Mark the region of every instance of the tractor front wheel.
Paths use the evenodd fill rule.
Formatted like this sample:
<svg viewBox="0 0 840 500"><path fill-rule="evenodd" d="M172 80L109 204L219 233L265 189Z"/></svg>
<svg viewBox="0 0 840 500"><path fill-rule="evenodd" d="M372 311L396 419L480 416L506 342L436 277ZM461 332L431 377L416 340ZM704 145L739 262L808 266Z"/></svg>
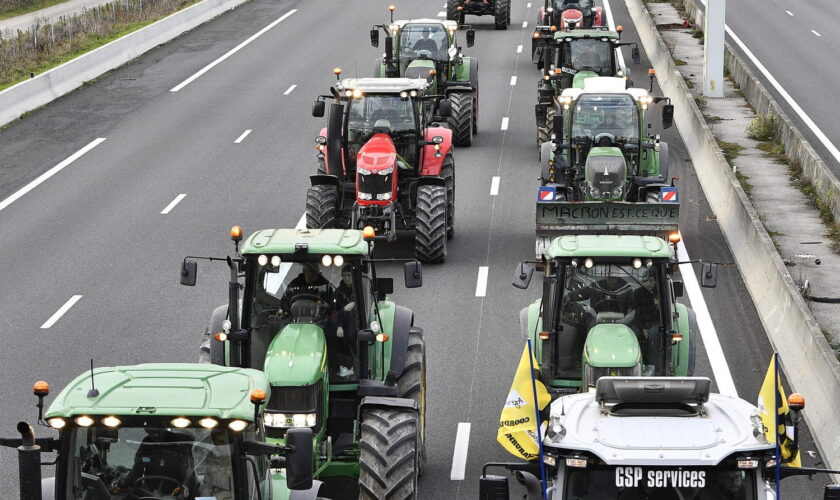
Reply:
<svg viewBox="0 0 840 500"><path fill-rule="evenodd" d="M447 239L453 239L455 232L454 226L455 208L455 183L454 160L451 152L446 157L440 174L445 182L447 201Z"/></svg>
<svg viewBox="0 0 840 500"><path fill-rule="evenodd" d="M415 255L421 262L439 263L444 261L447 253L447 216L446 212L447 200L445 187L436 185L422 185L417 188L416 211L415 244Z"/></svg>
<svg viewBox="0 0 840 500"><path fill-rule="evenodd" d="M409 334L407 359L403 372L397 380L398 397L412 399L417 402L419 419L418 432L418 446L419 454L418 462L419 470L418 475L422 474L426 456L425 451L425 422L426 380L426 349L422 329L412 328Z"/></svg>
<svg viewBox="0 0 840 500"><path fill-rule="evenodd" d="M495 0L494 13L495 22L494 26L496 30L506 30L510 22L510 0Z"/></svg>
<svg viewBox="0 0 840 500"><path fill-rule="evenodd" d="M418 415L415 411L399 408L387 408L369 407L362 410L359 467L359 498L365 500L413 499L417 497L417 487L419 471L419 422Z"/></svg>
<svg viewBox="0 0 840 500"><path fill-rule="evenodd" d="M538 130L537 145L542 147L542 144L551 140L551 135L553 132L553 118L555 114L553 103L552 105L548 107L546 115L546 124L543 128L538 126Z"/></svg>
<svg viewBox="0 0 840 500"><path fill-rule="evenodd" d="M308 188L306 198L306 211L305 215L307 228L314 229L326 228L333 225L334 219L336 215L336 191L333 186L323 185L316 185Z"/></svg>
<svg viewBox="0 0 840 500"><path fill-rule="evenodd" d="M453 141L456 146L469 146L473 143L474 123L474 102L472 93L459 92L450 94L449 97L452 107L452 113L448 120L449 127L453 132Z"/></svg>

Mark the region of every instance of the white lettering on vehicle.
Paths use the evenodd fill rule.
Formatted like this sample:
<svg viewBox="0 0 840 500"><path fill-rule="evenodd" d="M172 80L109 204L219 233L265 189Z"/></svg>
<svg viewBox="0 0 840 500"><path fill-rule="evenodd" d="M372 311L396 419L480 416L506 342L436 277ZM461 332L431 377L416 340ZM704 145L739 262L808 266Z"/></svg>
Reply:
<svg viewBox="0 0 840 500"><path fill-rule="evenodd" d="M688 470L651 470L645 475L642 467L616 467L615 474L615 486L621 488L637 488L644 477L647 488L704 488L706 484L706 471Z"/></svg>

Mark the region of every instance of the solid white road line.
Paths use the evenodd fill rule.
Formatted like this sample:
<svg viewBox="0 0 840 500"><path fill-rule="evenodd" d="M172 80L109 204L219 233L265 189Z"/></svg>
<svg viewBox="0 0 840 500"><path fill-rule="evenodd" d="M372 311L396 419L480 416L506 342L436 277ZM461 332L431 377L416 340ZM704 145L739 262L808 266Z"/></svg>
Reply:
<svg viewBox="0 0 840 500"><path fill-rule="evenodd" d="M708 357L719 392L723 394L737 397L737 390L723 351L706 303L691 264L679 264L680 271L692 309L695 313L700 335ZM678 247L677 255L680 261L690 260L684 240Z"/></svg>
<svg viewBox="0 0 840 500"><path fill-rule="evenodd" d="M247 129L233 142L236 144L242 143L244 140L252 131L251 129Z"/></svg>
<svg viewBox="0 0 840 500"><path fill-rule="evenodd" d="M42 174L32 181L5 199L0 204L0 211L1 211L45 181L103 142L106 138L97 138L78 151L73 154L58 164Z"/></svg>
<svg viewBox="0 0 840 500"><path fill-rule="evenodd" d="M795 14L790 11L786 11L788 10L784 11L790 16L793 17L794 15Z"/></svg>
<svg viewBox="0 0 840 500"><path fill-rule="evenodd" d="M510 85L513 86L515 86L517 82L517 76L512 76L510 81Z"/></svg>
<svg viewBox="0 0 840 500"><path fill-rule="evenodd" d="M170 90L172 92L177 92L196 79L246 46L272 28L296 12L297 12L297 9L293 9L288 12L259 31L229 51L194 74L175 87Z"/></svg>
<svg viewBox="0 0 840 500"><path fill-rule="evenodd" d="M527 28L528 23L526 20L524 23L523 21L522 28Z"/></svg>
<svg viewBox="0 0 840 500"><path fill-rule="evenodd" d="M172 209L186 197L186 194L181 193L183 194L180 194L165 207L165 208L159 213L164 215L169 214Z"/></svg>
<svg viewBox="0 0 840 500"><path fill-rule="evenodd" d="M464 480L465 476L465 469L468 451L471 424L467 422L459 422L457 429L456 438L454 446L453 459L450 477L451 480Z"/></svg>
<svg viewBox="0 0 840 500"><path fill-rule="evenodd" d="M605 11L607 18L607 23L610 30L615 31L615 25L609 2L609 0L603 0L604 11ZM625 64L621 48L620 47L616 49L616 52L619 66L624 66Z"/></svg>
<svg viewBox="0 0 840 500"><path fill-rule="evenodd" d="M522 53L523 47L523 45L518 45L516 51L518 53Z"/></svg>
<svg viewBox="0 0 840 500"><path fill-rule="evenodd" d="M447 13L444 11L440 11L439 13L438 11L437 17L446 17Z"/></svg>
<svg viewBox="0 0 840 500"><path fill-rule="evenodd" d="M72 306L82 298L82 295L74 295L49 318L46 322L41 325L40 329L47 329L52 327Z"/></svg>
<svg viewBox="0 0 840 500"><path fill-rule="evenodd" d="M508 129L509 119L508 117L503 117L501 125L501 130L504 131Z"/></svg>
<svg viewBox="0 0 840 500"><path fill-rule="evenodd" d="M498 195L499 189L500 180L500 176L493 176L492 178L490 191L490 195L494 196Z"/></svg>
<svg viewBox="0 0 840 500"><path fill-rule="evenodd" d="M296 84L292 84L283 94L284 95L289 95L297 86Z"/></svg>
<svg viewBox="0 0 840 500"><path fill-rule="evenodd" d="M485 297L487 285L489 266L480 266L478 272L475 296L478 297Z"/></svg>
<svg viewBox="0 0 840 500"><path fill-rule="evenodd" d="M531 4L530 2L526 4L526 6L529 10L531 8Z"/></svg>
<svg viewBox="0 0 840 500"><path fill-rule="evenodd" d="M818 33L818 32L814 30L810 30L815 36L819 37L823 36L822 35Z"/></svg>

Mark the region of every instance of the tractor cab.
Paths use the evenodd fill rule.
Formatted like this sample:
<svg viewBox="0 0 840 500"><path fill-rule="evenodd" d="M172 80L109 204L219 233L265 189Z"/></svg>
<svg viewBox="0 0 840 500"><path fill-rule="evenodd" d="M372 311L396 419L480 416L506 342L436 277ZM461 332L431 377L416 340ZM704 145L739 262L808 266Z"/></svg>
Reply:
<svg viewBox="0 0 840 500"><path fill-rule="evenodd" d="M576 29L597 27L602 25L603 9L595 6L593 0L546 0L545 5L541 8L539 20L538 24L551 26L555 26L559 30L563 31Z"/></svg>
<svg viewBox="0 0 840 500"><path fill-rule="evenodd" d="M542 298L522 310L520 317L522 332L533 339L536 358L541 362L541 374L548 388L558 394L590 390L601 376L653 376L692 375L694 368L694 353L696 349L694 314L676 300L683 292L683 283L673 279L676 246L653 236L621 235L577 235L556 238L545 251L541 263L544 274ZM524 288L529 280L519 276L513 285ZM712 287L716 284L709 280L704 286Z"/></svg>

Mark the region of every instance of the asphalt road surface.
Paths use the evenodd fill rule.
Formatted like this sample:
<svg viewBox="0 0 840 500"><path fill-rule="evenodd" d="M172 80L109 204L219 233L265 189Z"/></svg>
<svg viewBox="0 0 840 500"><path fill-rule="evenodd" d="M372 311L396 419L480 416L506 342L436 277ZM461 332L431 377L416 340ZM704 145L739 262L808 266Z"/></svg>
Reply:
<svg viewBox="0 0 840 500"><path fill-rule="evenodd" d="M195 289L178 286L178 266L184 255L226 255L233 250L227 235L230 225L241 224L246 229L295 226L302 214L309 174L314 172L314 139L324 122L310 116L311 101L333 83L332 67L341 66L347 76L369 76L379 50L369 47L370 25L385 21L387 1L337 3L326 0L253 0L0 131L0 200L5 200L44 173L51 176L12 202L0 201L0 277L0 304L3 347L0 351L0 435L13 435L16 421L35 419L32 381L48 380L56 392L93 362L97 365L196 360L199 339L215 305L226 303L226 267L202 264ZM533 108L538 72L529 59L530 37L538 5L516 0L509 31L493 31L491 18L466 18L477 29L476 46L467 52L480 60L481 113L475 146L457 150L457 227L446 264L425 266L423 289L397 289L395 299L415 310L417 324L425 329L428 349L427 469L421 481L422 498L477 498L481 464L510 458L495 441L498 417L522 348L517 312L539 294L537 285L524 292L509 285L516 263L533 255L533 215L538 168ZM717 289L701 292L717 333L707 324L701 335L719 339L721 356L698 348L697 375L707 375L749 400L755 400L772 351L736 267L722 266ZM674 128L662 133L671 148L672 174L680 177L683 240L690 256L726 263L733 261ZM444 3L404 1L396 2L399 17L438 17ZM4 498L14 498L17 490L13 450L3 449L0 488ZM284 15L284 19L185 86L179 85ZM614 1L611 12L629 40L636 38L623 4ZM787 480L786 486L817 499L821 481ZM632 66L637 85L646 85L644 53L641 66ZM410 247L396 243L386 252L409 255ZM487 268L487 289L477 285L480 266ZM492 178L499 177L497 194L491 194ZM455 455L467 457L462 467L452 461ZM389 272L398 279L402 271L395 265ZM815 449L806 435L802 448Z"/></svg>

